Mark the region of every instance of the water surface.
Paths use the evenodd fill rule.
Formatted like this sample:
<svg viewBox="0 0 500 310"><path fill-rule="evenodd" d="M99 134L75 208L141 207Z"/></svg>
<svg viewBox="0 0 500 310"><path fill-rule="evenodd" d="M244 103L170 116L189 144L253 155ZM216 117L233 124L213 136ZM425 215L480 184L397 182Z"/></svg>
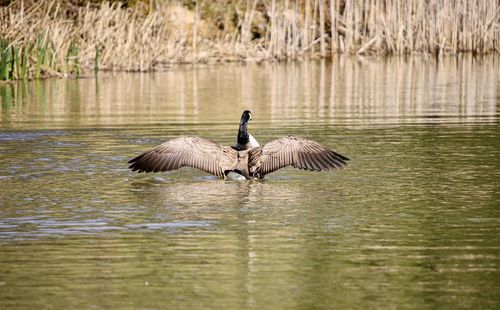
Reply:
<svg viewBox="0 0 500 310"><path fill-rule="evenodd" d="M50 80L0 86L0 308L32 308L42 305L52 308L232 308L271 309L278 308L497 308L500 304L500 196L499 56L480 58L343 58L321 62L180 67L154 74L119 74L72 80ZM188 167L172 173L136 174L128 171L126 161L168 139L189 134L200 135L225 144L234 144L239 118L244 108L254 112L249 131L262 143L289 133L314 139L351 158L348 168L336 173L317 173L286 169L268 175L264 181L224 181Z"/></svg>

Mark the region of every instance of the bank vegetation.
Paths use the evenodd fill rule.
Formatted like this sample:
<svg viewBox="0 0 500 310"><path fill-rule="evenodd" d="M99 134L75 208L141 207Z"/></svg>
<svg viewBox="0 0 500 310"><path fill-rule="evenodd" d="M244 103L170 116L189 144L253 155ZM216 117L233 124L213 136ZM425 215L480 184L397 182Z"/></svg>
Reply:
<svg viewBox="0 0 500 310"><path fill-rule="evenodd" d="M68 76L102 70L125 71L144 71L161 70L173 64L184 63L211 63L229 61L299 60L334 56L338 54L377 55L408 54L454 55L467 52L479 54L500 52L500 8L498 0L406 0L303 0L299 1L285 0L155 1L97 1L18 0L14 1L1 1L0 12L0 80L41 78L47 76Z"/></svg>

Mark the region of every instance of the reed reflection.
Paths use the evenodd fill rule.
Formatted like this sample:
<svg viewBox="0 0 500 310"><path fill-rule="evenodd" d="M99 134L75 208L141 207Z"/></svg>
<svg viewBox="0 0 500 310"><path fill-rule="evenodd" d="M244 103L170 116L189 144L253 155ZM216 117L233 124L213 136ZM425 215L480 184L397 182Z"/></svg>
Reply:
<svg viewBox="0 0 500 310"><path fill-rule="evenodd" d="M227 122L233 119L245 108L253 109L257 118L269 124L286 120L292 122L311 117L328 123L343 124L381 124L407 122L441 122L495 121L498 115L498 95L500 64L498 54L479 58L464 56L443 58L415 57L369 58L338 57L331 61L252 65L222 65L218 67L177 68L170 71L153 74L120 74L101 77L96 81L92 79L68 80L51 80L0 86L2 127L22 127L29 123L36 123L40 126L67 126L118 125L132 123L155 123L164 121L177 123L206 122Z"/></svg>

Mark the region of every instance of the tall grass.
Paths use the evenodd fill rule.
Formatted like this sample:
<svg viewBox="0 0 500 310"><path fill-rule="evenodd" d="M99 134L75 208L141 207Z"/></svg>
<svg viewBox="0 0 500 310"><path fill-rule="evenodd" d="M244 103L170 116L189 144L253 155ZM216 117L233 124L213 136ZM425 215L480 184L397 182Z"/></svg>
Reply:
<svg viewBox="0 0 500 310"><path fill-rule="evenodd" d="M168 1L136 1L137 5L124 7L121 2L103 2L98 5L73 6L68 2L53 0L28 1L18 0L5 7L0 7L0 75L1 79L40 78L47 75L77 75L83 72L104 70L147 71L165 68L174 63L189 63L231 61L252 61L328 57L333 54L397 54L420 53L444 54L500 52L500 6L497 0L458 0L454 1L432 0L413 1L383 0L280 0Z"/></svg>
<svg viewBox="0 0 500 310"><path fill-rule="evenodd" d="M64 76L69 74L78 73L78 66L74 64L75 46L72 35L73 27L66 21L58 19L61 10L57 1L41 1L26 9L23 1L14 1L13 5L0 9L0 18L1 28L0 35L0 69L2 80L27 79L39 79L46 76Z"/></svg>
<svg viewBox="0 0 500 310"><path fill-rule="evenodd" d="M496 0L484 0L478 1L464 0L450 1L428 0L417 1L379 0L303 0L300 6L289 6L289 1L272 0L270 5L271 17L269 21L268 41L262 43L270 48L275 56L303 55L307 51L312 55L326 56L328 46L331 53L364 54L402 54L409 53L456 54L462 52L484 53L491 52L500 52L500 3ZM300 44L290 44L293 42L300 42Z"/></svg>

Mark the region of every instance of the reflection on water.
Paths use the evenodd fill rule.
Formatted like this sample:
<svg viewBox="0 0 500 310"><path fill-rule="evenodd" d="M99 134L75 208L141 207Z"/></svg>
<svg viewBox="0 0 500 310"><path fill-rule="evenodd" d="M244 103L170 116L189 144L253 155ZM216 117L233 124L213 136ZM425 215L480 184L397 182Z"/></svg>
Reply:
<svg viewBox="0 0 500 310"><path fill-rule="evenodd" d="M325 308L440 307L495 308L499 305L499 185L500 181L499 66L498 55L484 58L462 57L437 60L433 58L340 58L332 62L323 62L178 68L166 73L108 75L96 79L56 80L1 86L0 172L0 308L32 308L43 304L51 307L88 308ZM168 174L136 174L128 171L126 160L163 141L184 134L201 135L226 144L233 144L242 108L250 108L255 113L249 129L261 143L289 133L316 139L353 159L347 169L336 173L313 173L284 168L261 181L223 181L188 167Z"/></svg>
<svg viewBox="0 0 500 310"><path fill-rule="evenodd" d="M7 85L0 88L2 119L4 127L22 128L31 126L46 127L107 126L165 122L196 125L208 122L229 123L238 118L241 108L252 108L259 120L278 124L284 120L292 124L319 119L327 123L344 124L416 123L443 122L492 121L496 120L497 112L500 61L497 55L481 58L466 56L445 58L438 61L433 57L353 58L340 57L332 62L249 65L245 66L236 65L196 67L187 67L166 72L153 74L126 74L105 76L99 79L59 80Z"/></svg>

